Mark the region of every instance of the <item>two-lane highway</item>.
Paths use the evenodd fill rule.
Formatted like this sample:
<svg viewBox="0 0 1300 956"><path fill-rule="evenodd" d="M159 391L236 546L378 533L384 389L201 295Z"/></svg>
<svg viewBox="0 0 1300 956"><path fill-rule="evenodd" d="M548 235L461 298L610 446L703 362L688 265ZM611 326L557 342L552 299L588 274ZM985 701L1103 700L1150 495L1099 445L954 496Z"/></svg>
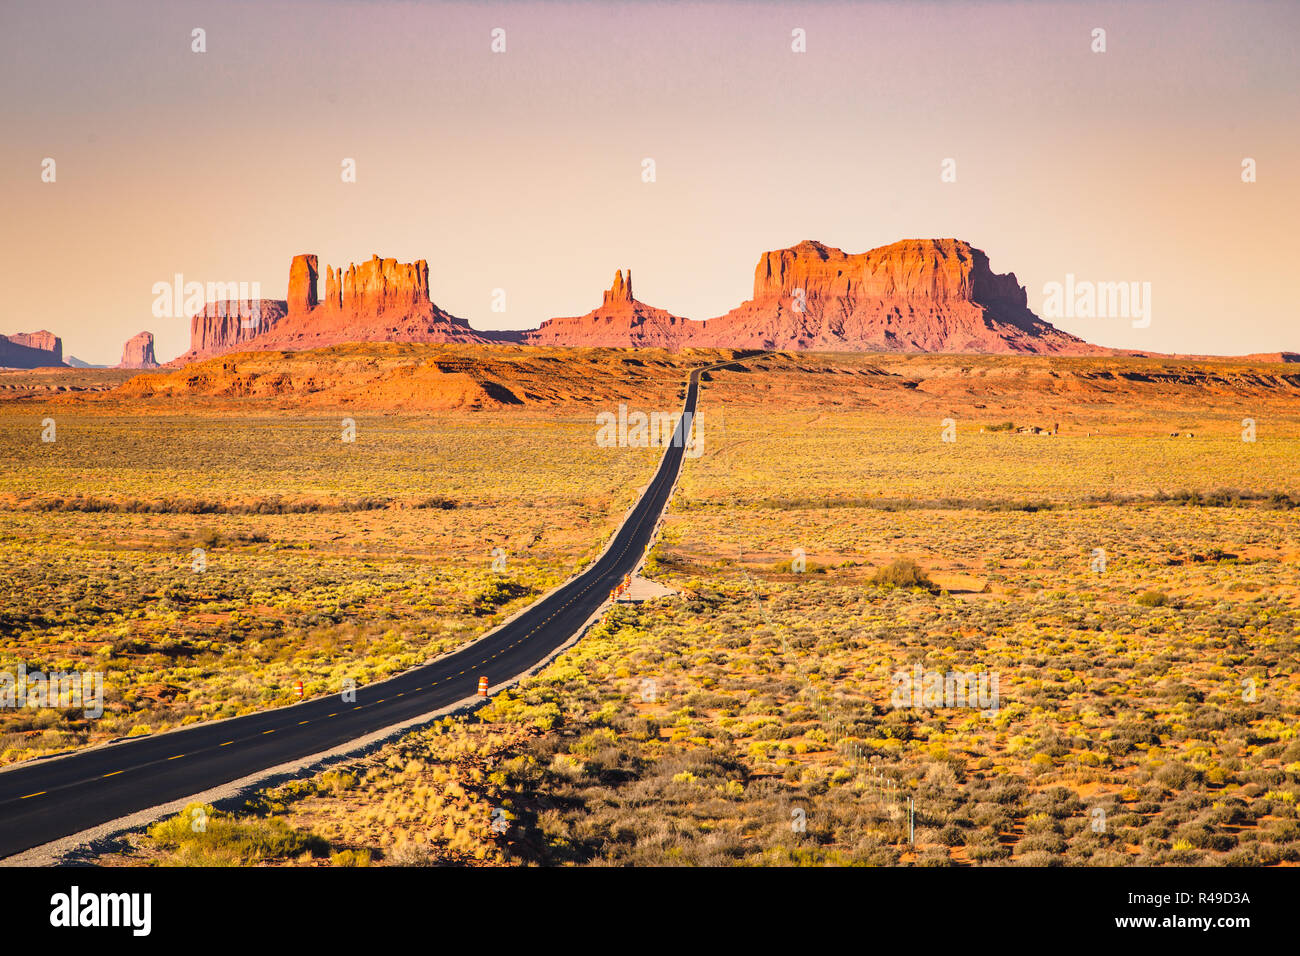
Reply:
<svg viewBox="0 0 1300 956"><path fill-rule="evenodd" d="M603 555L586 570L493 633L441 659L356 690L354 700L344 702L341 693L246 716L128 740L51 759L32 761L0 773L0 857L8 856L157 805L187 797L261 771L329 750L474 696L481 675L495 685L530 670L571 639L607 599L614 586L639 563L666 504L679 471L694 418L700 369L690 374L682 419L653 479Z"/></svg>

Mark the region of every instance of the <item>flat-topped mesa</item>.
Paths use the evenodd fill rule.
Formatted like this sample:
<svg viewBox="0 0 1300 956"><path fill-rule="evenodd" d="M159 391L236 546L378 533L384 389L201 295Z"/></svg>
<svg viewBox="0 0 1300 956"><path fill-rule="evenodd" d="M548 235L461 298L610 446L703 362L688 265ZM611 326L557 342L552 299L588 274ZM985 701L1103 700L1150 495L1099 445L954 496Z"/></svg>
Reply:
<svg viewBox="0 0 1300 956"><path fill-rule="evenodd" d="M8 336L9 342L28 348L42 351L51 352L58 361L62 361L62 343L60 338L47 330L42 330L37 332L27 333L16 333Z"/></svg>
<svg viewBox="0 0 1300 956"><path fill-rule="evenodd" d="M64 365L61 338L46 330L34 332L0 335L0 367L21 368L56 367Z"/></svg>
<svg viewBox="0 0 1300 956"><path fill-rule="evenodd" d="M906 298L945 302L1013 299L1025 303L1025 294L1013 274L993 274L986 254L960 239L904 240L854 256L819 242L805 240L794 247L763 253L755 272L754 300L792 295L799 289L809 299Z"/></svg>
<svg viewBox="0 0 1300 956"><path fill-rule="evenodd" d="M602 308L609 308L621 305L630 305L635 301L633 296L631 270L629 268L625 282L621 269L617 271L611 288L604 292L604 298Z"/></svg>
<svg viewBox="0 0 1300 956"><path fill-rule="evenodd" d="M853 256L818 242L804 241L790 248L763 253L756 268L753 299L708 322L696 344L747 348L845 350L1088 353L1104 351L1053 327L1028 309L1026 294L1014 275L992 273L986 254L962 240L950 239L908 239Z"/></svg>

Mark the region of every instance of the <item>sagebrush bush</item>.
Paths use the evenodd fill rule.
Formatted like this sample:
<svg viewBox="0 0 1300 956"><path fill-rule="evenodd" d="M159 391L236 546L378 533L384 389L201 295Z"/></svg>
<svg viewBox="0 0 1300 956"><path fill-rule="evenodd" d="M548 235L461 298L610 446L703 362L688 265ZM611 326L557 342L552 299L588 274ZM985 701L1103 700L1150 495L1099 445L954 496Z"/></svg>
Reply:
<svg viewBox="0 0 1300 956"><path fill-rule="evenodd" d="M916 588L933 591L936 587L925 571L912 559L897 559L889 564L877 570L870 580L871 584L878 587Z"/></svg>
<svg viewBox="0 0 1300 956"><path fill-rule="evenodd" d="M1164 592L1153 590L1147 590L1137 597L1137 604L1148 607L1160 607L1168 604L1168 597Z"/></svg>

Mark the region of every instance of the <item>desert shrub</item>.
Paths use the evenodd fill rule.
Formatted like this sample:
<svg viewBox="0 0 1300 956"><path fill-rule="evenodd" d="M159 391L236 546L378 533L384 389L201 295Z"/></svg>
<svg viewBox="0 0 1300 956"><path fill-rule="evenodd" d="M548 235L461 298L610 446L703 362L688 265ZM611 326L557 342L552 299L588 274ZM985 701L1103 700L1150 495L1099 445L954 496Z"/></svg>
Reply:
<svg viewBox="0 0 1300 956"><path fill-rule="evenodd" d="M431 866L434 862L430 851L424 844L404 841L397 844L387 859L393 866L412 867Z"/></svg>
<svg viewBox="0 0 1300 956"><path fill-rule="evenodd" d="M355 787L357 782L355 774L343 771L330 770L320 776L317 786L319 792L327 792L337 794Z"/></svg>
<svg viewBox="0 0 1300 956"><path fill-rule="evenodd" d="M195 803L189 805L175 817L155 823L147 830L147 838L156 848L171 851L169 862L178 865L223 866L247 865L264 860L294 858L306 853L321 855L328 851L328 844L318 836L293 830L281 819L256 819L241 821L215 810L212 806Z"/></svg>
<svg viewBox="0 0 1300 956"><path fill-rule="evenodd" d="M1030 810L1043 813L1055 819L1063 819L1083 812L1083 805L1076 793L1068 788L1059 786L1034 794L1027 804Z"/></svg>
<svg viewBox="0 0 1300 956"><path fill-rule="evenodd" d="M1184 842L1197 849L1219 851L1226 851L1235 847L1238 839L1232 834L1214 832L1211 828L1201 824L1188 824L1179 828L1174 835L1174 843L1175 847Z"/></svg>
<svg viewBox="0 0 1300 956"><path fill-rule="evenodd" d="M960 827L950 824L940 829L937 835L938 842L949 847L962 846L966 841L966 836L964 831Z"/></svg>
<svg viewBox="0 0 1300 956"><path fill-rule="evenodd" d="M877 570L870 580L871 584L878 587L917 588L932 591L936 589L928 574L912 559L897 559L889 564Z"/></svg>
<svg viewBox="0 0 1300 956"><path fill-rule="evenodd" d="M967 843L966 850L967 857L974 862L981 863L1005 859L1011 855L1011 849L995 840L982 839L978 842Z"/></svg>
<svg viewBox="0 0 1300 956"><path fill-rule="evenodd" d="M792 559L787 559L776 563L771 566L772 573L785 574L795 573ZM826 566L817 562L807 561L805 564L804 571L799 573L820 574L824 574L828 571Z"/></svg>
<svg viewBox="0 0 1300 956"><path fill-rule="evenodd" d="M346 850L335 853L330 856L331 865L343 867L367 867L371 865L371 852L367 849L359 850Z"/></svg>
<svg viewBox="0 0 1300 956"><path fill-rule="evenodd" d="M1049 831L1043 831L1025 836L1016 846L1018 856L1032 854L1036 852L1057 855L1064 853L1067 847L1066 841L1060 834Z"/></svg>
<svg viewBox="0 0 1300 956"><path fill-rule="evenodd" d="M419 509L427 509L452 510L458 507L458 503L454 500L441 497L427 497L414 503L412 507Z"/></svg>
<svg viewBox="0 0 1300 956"><path fill-rule="evenodd" d="M1162 766L1156 773L1156 779L1171 789L1176 790L1184 789L1196 780L1197 776L1196 772L1186 765L1176 761L1170 761Z"/></svg>
<svg viewBox="0 0 1300 956"><path fill-rule="evenodd" d="M534 588L513 581L493 580L477 591L470 600L470 612L477 616L492 614L502 605L520 597L533 594Z"/></svg>
<svg viewBox="0 0 1300 956"><path fill-rule="evenodd" d="M937 847L933 847L925 850L920 853L917 860L917 865L925 867L950 867L955 865L947 850Z"/></svg>
<svg viewBox="0 0 1300 956"><path fill-rule="evenodd" d="M1139 605L1150 607L1158 607L1165 606L1168 602L1168 597L1164 592L1153 590L1147 590L1138 596L1136 600Z"/></svg>

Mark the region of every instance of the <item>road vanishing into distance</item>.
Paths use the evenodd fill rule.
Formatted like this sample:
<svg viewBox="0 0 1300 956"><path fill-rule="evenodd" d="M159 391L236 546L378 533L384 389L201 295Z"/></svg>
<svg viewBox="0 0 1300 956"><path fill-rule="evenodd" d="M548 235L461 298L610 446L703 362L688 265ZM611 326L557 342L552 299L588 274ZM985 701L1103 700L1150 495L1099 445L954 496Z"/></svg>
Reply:
<svg viewBox="0 0 1300 956"><path fill-rule="evenodd" d="M32 760L0 773L0 857L9 856L143 810L192 795L295 760L318 754L475 696L482 675L495 685L531 670L572 638L609 597L613 588L636 567L649 544L680 469L694 419L700 373L721 365L692 371L681 420L649 486L614 536L612 544L591 566L490 635L440 659L355 690L355 699L344 702L341 694L156 735L137 737L63 756Z"/></svg>

